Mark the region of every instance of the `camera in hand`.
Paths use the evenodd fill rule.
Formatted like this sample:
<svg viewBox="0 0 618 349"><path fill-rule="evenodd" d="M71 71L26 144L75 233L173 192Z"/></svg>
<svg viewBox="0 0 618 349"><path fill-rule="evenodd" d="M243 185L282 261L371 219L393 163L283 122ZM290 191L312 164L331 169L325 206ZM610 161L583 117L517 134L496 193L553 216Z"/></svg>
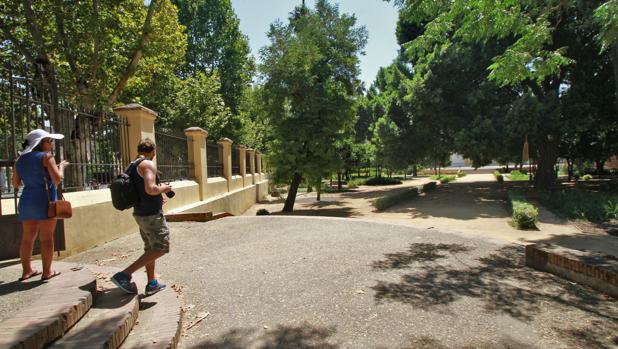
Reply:
<svg viewBox="0 0 618 349"><path fill-rule="evenodd" d="M173 191L168 191L170 192L166 192L165 195L169 198L173 198L175 196L175 192Z"/></svg>

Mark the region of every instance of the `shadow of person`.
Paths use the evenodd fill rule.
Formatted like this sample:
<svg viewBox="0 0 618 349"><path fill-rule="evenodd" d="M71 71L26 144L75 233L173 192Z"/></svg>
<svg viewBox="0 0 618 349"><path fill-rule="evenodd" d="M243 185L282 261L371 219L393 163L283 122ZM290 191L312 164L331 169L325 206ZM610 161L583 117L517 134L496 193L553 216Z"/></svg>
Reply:
<svg viewBox="0 0 618 349"><path fill-rule="evenodd" d="M38 278L37 280L33 280L28 282L23 282L16 280L12 282L5 283L0 281L0 297L9 294L16 292L21 292L29 290L35 288L44 284L44 282Z"/></svg>

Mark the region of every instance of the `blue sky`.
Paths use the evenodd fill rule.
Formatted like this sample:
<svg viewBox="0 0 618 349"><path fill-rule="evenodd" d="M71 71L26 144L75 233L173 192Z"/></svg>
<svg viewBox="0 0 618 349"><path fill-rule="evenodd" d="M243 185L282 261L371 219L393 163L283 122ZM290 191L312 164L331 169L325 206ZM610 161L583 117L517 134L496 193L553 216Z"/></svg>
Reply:
<svg viewBox="0 0 618 349"><path fill-rule="evenodd" d="M356 15L359 25L364 25L369 33L369 39L365 49L366 55L360 57L361 61L361 80L365 81L367 87L372 83L379 68L390 64L396 56L398 48L395 36L395 32L397 17L397 11L392 3L387 3L381 0L331 0L339 4L340 12ZM302 0L232 0L233 7L240 20L241 31L249 37L250 44L253 55L257 58L259 49L269 43L266 34L271 23L278 19L286 21L289 13ZM307 6L313 6L315 0L306 0Z"/></svg>

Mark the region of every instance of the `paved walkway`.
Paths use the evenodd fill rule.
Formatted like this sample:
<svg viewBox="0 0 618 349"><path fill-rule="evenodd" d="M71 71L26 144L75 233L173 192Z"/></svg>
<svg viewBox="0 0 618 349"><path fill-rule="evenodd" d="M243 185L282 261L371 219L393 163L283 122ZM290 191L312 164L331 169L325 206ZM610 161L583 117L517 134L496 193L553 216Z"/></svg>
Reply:
<svg viewBox="0 0 618 349"><path fill-rule="evenodd" d="M590 250L618 256L618 238L604 234L585 233L540 206L540 215L539 230L524 231L513 228L510 223L511 218L507 208L505 186L497 183L492 174L470 174L430 193L392 207L383 212L379 212L371 205L372 200L392 192L427 182L429 178L423 178L405 181L402 186L362 186L348 193L323 194L321 202L317 202L313 193L298 198L293 215L326 216L357 218L406 225L423 229L433 229L523 244L534 242L551 242L570 248ZM265 208L276 214L280 214L283 204L281 200L257 204L246 212L245 216L253 216L258 209Z"/></svg>
<svg viewBox="0 0 618 349"><path fill-rule="evenodd" d="M501 241L397 225L378 223L357 219L270 216L266 217L232 217L206 223L172 223L172 251L157 264L162 279L180 289L187 310L184 322L187 326L208 312L209 316L194 327L183 332L180 348L236 349L369 348L611 348L618 344L618 304L612 299L580 286L522 266L523 247ZM141 241L137 233L68 259L72 262L94 263L123 267L140 253Z"/></svg>

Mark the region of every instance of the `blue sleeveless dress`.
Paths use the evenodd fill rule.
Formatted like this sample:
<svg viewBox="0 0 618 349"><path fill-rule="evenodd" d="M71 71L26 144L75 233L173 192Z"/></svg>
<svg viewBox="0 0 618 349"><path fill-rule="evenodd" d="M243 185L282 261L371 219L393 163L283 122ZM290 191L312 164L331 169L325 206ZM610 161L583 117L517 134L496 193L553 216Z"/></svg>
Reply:
<svg viewBox="0 0 618 349"><path fill-rule="evenodd" d="M46 168L44 167L42 162L47 153L32 151L21 156L16 163L16 169L24 184L24 187L18 205L18 221L33 220L45 220L49 219L47 214L48 204L48 195L45 189L45 183L44 179L47 178L49 193L52 201L57 201L57 195L56 188L52 181Z"/></svg>

